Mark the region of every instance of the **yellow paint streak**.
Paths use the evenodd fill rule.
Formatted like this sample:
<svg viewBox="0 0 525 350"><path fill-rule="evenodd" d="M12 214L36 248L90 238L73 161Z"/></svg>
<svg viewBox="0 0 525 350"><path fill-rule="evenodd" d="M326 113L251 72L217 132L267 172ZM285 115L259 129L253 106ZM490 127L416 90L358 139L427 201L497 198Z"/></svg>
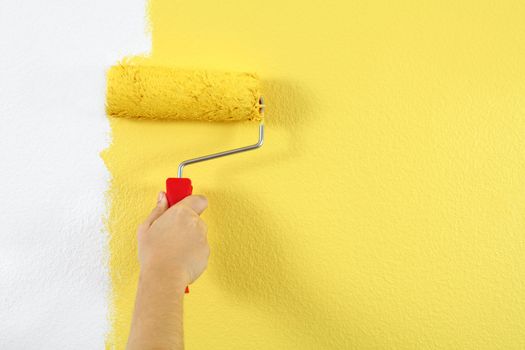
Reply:
<svg viewBox="0 0 525 350"><path fill-rule="evenodd" d="M258 72L267 104L267 142L262 150L187 168L196 192L208 195L211 204L204 217L208 224L212 253L209 268L185 299L185 334L188 349L521 349L525 347L525 54L525 3L521 1L275 1L190 1L154 0L150 5L154 63L191 68ZM112 120L113 143L104 156L113 177L110 192L111 274L113 289L113 329L108 339L108 348L123 349L128 333L137 277L135 227L152 207L166 177L175 175L179 160L253 142L257 136L257 125L117 120Z"/></svg>

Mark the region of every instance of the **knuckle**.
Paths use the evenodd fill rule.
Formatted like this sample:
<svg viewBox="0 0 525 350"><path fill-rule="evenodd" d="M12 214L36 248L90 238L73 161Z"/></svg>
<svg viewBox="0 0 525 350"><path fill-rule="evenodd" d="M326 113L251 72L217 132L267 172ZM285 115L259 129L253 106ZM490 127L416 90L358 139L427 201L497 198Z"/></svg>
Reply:
<svg viewBox="0 0 525 350"><path fill-rule="evenodd" d="M176 216L192 216L190 215L194 212L186 205L181 203L182 204L177 204L174 208L174 212Z"/></svg>

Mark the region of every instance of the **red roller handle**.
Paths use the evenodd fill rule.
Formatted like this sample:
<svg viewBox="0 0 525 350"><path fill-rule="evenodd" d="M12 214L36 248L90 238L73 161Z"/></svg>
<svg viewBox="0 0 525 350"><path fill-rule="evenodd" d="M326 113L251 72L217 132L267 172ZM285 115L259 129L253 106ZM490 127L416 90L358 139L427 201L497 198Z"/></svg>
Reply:
<svg viewBox="0 0 525 350"><path fill-rule="evenodd" d="M193 189L190 178L168 178L166 181L166 194L168 202L169 207L174 205L183 199L192 194L192 189ZM184 293L189 293L189 289L187 286Z"/></svg>

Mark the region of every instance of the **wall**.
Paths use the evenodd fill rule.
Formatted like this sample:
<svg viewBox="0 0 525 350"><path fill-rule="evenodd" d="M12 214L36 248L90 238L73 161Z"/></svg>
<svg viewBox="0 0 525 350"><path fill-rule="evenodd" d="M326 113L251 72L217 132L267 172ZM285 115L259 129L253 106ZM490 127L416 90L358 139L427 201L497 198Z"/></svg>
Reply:
<svg viewBox="0 0 525 350"><path fill-rule="evenodd" d="M150 11L153 45L151 59L156 63L188 67L259 72L267 101L267 142L262 150L187 168L196 192L208 195L211 204L205 215L212 252L209 268L185 299L185 327L188 349L520 349L525 347L524 253L525 211L524 115L525 77L525 7L522 1L276 1L190 1L152 0ZM104 156L112 175L110 226L111 273L114 296L113 329L107 344L121 349L127 336L136 280L135 227L153 205L166 176L175 174L178 160L255 141L256 125L198 124L112 120L113 143Z"/></svg>
<svg viewBox="0 0 525 350"><path fill-rule="evenodd" d="M520 349L525 347L524 255L525 207L524 160L524 8L522 2L381 1L339 2L220 1L190 2L154 0L150 11L153 30L152 61L179 66L254 71L261 75L268 104L267 144L257 152L187 168L198 192L207 194L211 203L205 218L209 224L212 255L209 268L185 300L187 349L338 349L359 348ZM145 28L145 4L141 1L1 1L0 5L0 153L2 190L0 200L0 349L101 349L106 341L122 349L128 329L136 275L134 227L152 205L165 177L176 172L177 161L194 155L251 142L257 134L255 125L225 125L112 122L112 146L104 153L111 175L109 227L113 240L108 247L103 222L106 212L104 193L110 178L98 154L111 140L104 112L104 69L125 55L151 51ZM108 306L111 310L112 329L108 321Z"/></svg>
<svg viewBox="0 0 525 350"><path fill-rule="evenodd" d="M0 211L0 348L5 350L86 349L102 349L109 329L108 315L109 293L107 233L102 225L106 210L105 192L108 186L109 175L98 153L109 144L109 125L104 113L105 69L123 55L150 50L150 41L145 32L144 1L104 0L74 1L25 1L1 0L0 8Z"/></svg>

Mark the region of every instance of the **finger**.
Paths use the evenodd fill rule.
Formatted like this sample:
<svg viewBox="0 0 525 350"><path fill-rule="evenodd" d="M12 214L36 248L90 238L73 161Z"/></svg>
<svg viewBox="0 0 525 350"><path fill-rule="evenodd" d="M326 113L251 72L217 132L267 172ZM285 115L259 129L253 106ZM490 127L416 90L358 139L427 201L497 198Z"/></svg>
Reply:
<svg viewBox="0 0 525 350"><path fill-rule="evenodd" d="M192 195L187 197L180 201L177 205L184 205L190 208L194 211L199 215L208 207L208 203L207 198L201 195Z"/></svg>
<svg viewBox="0 0 525 350"><path fill-rule="evenodd" d="M207 225L201 218L198 222L199 231L202 235L204 240L207 241L207 237L208 229Z"/></svg>
<svg viewBox="0 0 525 350"><path fill-rule="evenodd" d="M167 199L165 193L161 191L158 196L157 205L146 219L144 223L147 227L151 226L151 224L161 216L168 208L168 204Z"/></svg>
<svg viewBox="0 0 525 350"><path fill-rule="evenodd" d="M201 232L205 235L203 236L207 236L208 228L208 227L205 221L201 219L199 219L199 223L198 224L201 230Z"/></svg>

